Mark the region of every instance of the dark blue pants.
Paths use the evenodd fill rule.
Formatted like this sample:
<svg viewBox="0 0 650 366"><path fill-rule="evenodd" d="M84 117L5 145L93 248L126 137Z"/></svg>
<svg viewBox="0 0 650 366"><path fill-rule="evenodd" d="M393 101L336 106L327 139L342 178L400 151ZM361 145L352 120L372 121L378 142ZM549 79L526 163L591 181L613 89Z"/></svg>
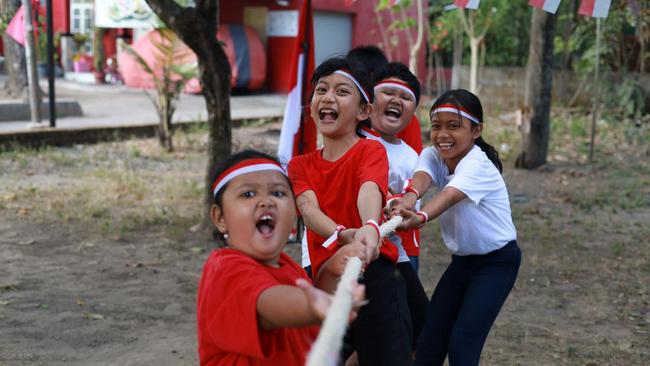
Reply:
<svg viewBox="0 0 650 366"><path fill-rule="evenodd" d="M512 241L502 248L484 255L452 256L452 261L441 278L432 296L425 324L417 343L415 365L442 365L448 355L450 366L475 366L479 364L481 351L491 327L515 282L521 260L521 253L516 241Z"/></svg>

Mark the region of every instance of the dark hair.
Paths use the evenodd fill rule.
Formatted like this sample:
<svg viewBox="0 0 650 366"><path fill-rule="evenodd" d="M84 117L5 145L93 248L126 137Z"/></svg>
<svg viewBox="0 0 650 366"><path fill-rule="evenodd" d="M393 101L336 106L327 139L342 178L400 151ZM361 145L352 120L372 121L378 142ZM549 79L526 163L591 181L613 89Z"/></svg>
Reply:
<svg viewBox="0 0 650 366"><path fill-rule="evenodd" d="M375 70L376 70L389 62L382 50L376 46L372 45L362 45L364 46L359 46L352 49L348 52L346 57L355 63L359 64L368 71L369 76L372 77Z"/></svg>
<svg viewBox="0 0 650 366"><path fill-rule="evenodd" d="M322 62L314 71L312 79L312 87L315 87L319 79L332 74L338 70L344 70L352 75L359 83L364 90L370 100L366 102L362 95L361 100L361 104L369 104L373 102L374 95L373 90L370 86L370 81L365 70L359 65L344 57L332 57Z"/></svg>
<svg viewBox="0 0 650 366"><path fill-rule="evenodd" d="M216 168L211 177L212 184L214 184L215 180L228 169L241 162L246 160L263 158L272 160L280 164L277 158L262 152L254 150L242 150L244 151L238 152L223 160ZM223 208L223 203L222 201L223 193L228 186L227 182L217 193L216 195L213 194L212 203L221 208ZM223 234L215 228L213 232L213 237L219 241L224 241ZM290 188L293 192L292 186L290 180L287 178Z"/></svg>
<svg viewBox="0 0 650 366"><path fill-rule="evenodd" d="M478 119L480 123L483 123L483 109L480 101L478 97L469 91L462 89L454 89L443 93L435 102L431 108L430 113L442 104L449 103L465 109L472 115ZM502 173L503 166L496 149L483 140L484 139L480 136L475 140L475 144L480 147L482 151L486 154L488 158L497 168Z"/></svg>
<svg viewBox="0 0 650 366"><path fill-rule="evenodd" d="M411 88L415 95L416 99L416 105L419 104L420 96L420 83L416 76L411 72L407 66L402 63L396 62L391 62L379 68L374 75L373 85L377 85L381 81L393 77L401 80L407 84Z"/></svg>

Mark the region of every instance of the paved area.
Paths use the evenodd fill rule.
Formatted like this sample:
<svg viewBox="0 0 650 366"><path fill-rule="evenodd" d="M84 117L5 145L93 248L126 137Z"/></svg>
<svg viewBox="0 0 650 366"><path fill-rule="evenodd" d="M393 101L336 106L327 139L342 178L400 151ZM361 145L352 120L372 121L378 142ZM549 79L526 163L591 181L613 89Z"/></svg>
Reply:
<svg viewBox="0 0 650 366"><path fill-rule="evenodd" d="M57 128L67 129L114 128L155 124L159 120L154 105L144 91L130 88L123 86L82 84L60 79L56 79L56 98L71 98L77 100L81 106L84 115L80 117L67 117L57 119L56 124ZM231 114L232 120L282 117L287 96L283 94L266 94L265 95L231 96ZM174 117L174 121L190 122L194 121L205 120L207 116L203 95L182 95L178 104ZM8 121L0 123L0 133L24 133L31 130L28 125L31 121ZM47 90L47 80L41 80L41 86L43 90ZM49 120L41 121L49 127ZM155 98L153 91L148 92Z"/></svg>

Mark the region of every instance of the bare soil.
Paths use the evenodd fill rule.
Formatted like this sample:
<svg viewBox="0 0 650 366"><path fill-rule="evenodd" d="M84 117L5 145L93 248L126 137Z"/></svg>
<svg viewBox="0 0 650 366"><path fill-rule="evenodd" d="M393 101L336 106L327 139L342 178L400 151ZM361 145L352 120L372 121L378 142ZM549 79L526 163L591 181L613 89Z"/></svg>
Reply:
<svg viewBox="0 0 650 366"><path fill-rule="evenodd" d="M16 149L0 153L0 365L196 365L195 295L202 264L213 246L209 230L195 229L202 216L201 196L207 159L205 130L200 128L175 135L176 153L164 154L153 138L85 146L31 150ZM547 165L529 172L512 168L513 126L507 126L485 138L500 147L506 160L505 177L508 185L523 258L519 278L487 341L482 357L482 365L650 365L650 170L647 128L634 131L641 139L613 129L599 141L595 164L585 163L584 136L572 136L565 127L556 127ZM434 224L424 229L420 276L429 295L450 258L440 240L438 227ZM280 128L274 123L261 126L245 126L235 130L236 145L274 152ZM286 251L299 260L299 245L289 244Z"/></svg>

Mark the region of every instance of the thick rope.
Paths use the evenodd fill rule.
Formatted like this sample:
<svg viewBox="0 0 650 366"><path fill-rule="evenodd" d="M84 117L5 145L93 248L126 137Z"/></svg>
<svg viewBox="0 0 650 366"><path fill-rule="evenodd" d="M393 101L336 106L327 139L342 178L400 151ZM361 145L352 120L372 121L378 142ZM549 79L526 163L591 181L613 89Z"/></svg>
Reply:
<svg viewBox="0 0 650 366"><path fill-rule="evenodd" d="M361 260L357 257L351 257L347 262L344 272L337 287L334 297L322 326L319 334L306 361L306 366L333 366L338 365L339 358L344 336L346 331L350 312L353 306L353 292L352 285L358 278L361 270L362 264ZM401 223L403 219L401 216L395 216L387 222L381 225L380 230L381 237L385 237L394 231Z"/></svg>

